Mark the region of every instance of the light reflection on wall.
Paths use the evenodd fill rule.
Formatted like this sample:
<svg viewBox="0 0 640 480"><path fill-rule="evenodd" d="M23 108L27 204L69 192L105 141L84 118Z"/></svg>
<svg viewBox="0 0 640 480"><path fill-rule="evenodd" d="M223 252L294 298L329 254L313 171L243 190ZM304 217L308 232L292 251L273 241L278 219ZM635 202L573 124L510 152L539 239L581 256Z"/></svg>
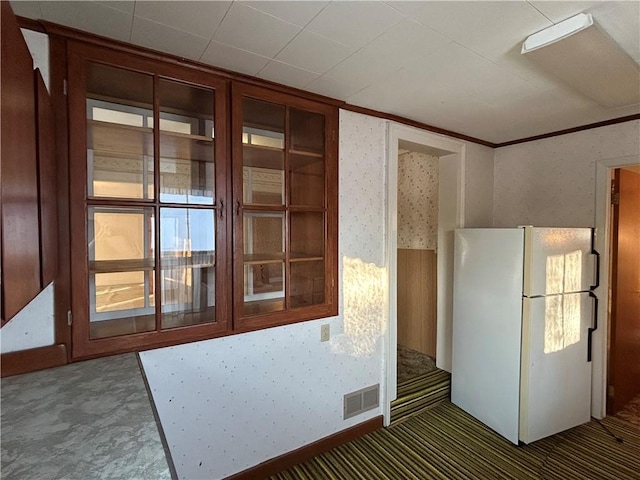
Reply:
<svg viewBox="0 0 640 480"><path fill-rule="evenodd" d="M581 311L581 294L564 292L578 292L581 288L582 268L582 251L578 250L567 254L554 255L546 258L546 280L545 293L549 296L545 297L545 317L544 350L545 354L559 351L580 341Z"/></svg>
<svg viewBox="0 0 640 480"><path fill-rule="evenodd" d="M365 263L359 258L345 257L343 259L343 271L342 276L344 315L344 337L338 340L333 344L334 348L355 356L368 356L376 352L376 343L382 336L386 328L385 298L387 286L386 277L386 269L379 267L372 263Z"/></svg>

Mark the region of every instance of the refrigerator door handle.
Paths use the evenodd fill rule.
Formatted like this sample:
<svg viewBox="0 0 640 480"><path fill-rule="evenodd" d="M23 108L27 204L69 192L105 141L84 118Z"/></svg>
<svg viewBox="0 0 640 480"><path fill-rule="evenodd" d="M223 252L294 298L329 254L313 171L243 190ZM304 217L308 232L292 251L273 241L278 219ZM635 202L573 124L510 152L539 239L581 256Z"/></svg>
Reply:
<svg viewBox="0 0 640 480"><path fill-rule="evenodd" d="M592 227L591 250L591 254L595 256L595 283L588 288L592 291L599 287L600 283L600 253L595 249L596 235L596 229Z"/></svg>
<svg viewBox="0 0 640 480"><path fill-rule="evenodd" d="M592 291L588 292L589 296L593 299L594 304L593 317L593 326L588 328L588 344L587 361L590 362L592 361L592 333L598 329L598 313L599 299Z"/></svg>

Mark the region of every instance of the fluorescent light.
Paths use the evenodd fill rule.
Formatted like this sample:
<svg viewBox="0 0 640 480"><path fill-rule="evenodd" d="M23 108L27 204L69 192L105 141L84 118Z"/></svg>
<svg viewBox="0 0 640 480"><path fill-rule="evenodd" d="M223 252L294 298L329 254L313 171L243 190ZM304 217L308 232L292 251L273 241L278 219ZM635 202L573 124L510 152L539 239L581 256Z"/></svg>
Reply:
<svg viewBox="0 0 640 480"><path fill-rule="evenodd" d="M523 44L521 53L524 54L542 47L549 45L581 31L593 25L593 19L591 14L581 13L547 28L528 37Z"/></svg>

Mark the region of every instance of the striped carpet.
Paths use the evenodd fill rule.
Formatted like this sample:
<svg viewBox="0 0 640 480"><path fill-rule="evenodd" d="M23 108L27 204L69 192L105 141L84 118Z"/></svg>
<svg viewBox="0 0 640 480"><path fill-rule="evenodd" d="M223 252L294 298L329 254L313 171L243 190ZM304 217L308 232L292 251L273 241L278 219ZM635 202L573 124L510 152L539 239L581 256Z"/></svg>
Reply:
<svg viewBox="0 0 640 480"><path fill-rule="evenodd" d="M450 373L437 369L430 372L399 384L397 390L397 399L391 403L391 426L395 425L404 421L411 416L422 412L450 398Z"/></svg>
<svg viewBox="0 0 640 480"><path fill-rule="evenodd" d="M515 479L574 480L640 480L640 429L620 419L608 417L602 423L624 441L619 444L595 421L523 447L513 445L449 402L445 402L390 428L383 429L341 446L272 477L271 480L385 480L425 479L460 480L464 479L497 480Z"/></svg>

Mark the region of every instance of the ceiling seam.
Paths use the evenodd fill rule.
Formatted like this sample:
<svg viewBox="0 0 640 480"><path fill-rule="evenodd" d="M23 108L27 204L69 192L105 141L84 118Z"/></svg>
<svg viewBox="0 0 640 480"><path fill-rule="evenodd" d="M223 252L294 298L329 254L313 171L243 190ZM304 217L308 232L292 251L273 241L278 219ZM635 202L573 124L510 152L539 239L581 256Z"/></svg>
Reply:
<svg viewBox="0 0 640 480"><path fill-rule="evenodd" d="M204 49L199 58L199 60L202 60L202 58L209 48L214 39L215 35L227 16L233 4L233 0L229 5L222 18L214 30L207 44Z"/></svg>
<svg viewBox="0 0 640 480"><path fill-rule="evenodd" d="M276 57L301 34L312 21L326 9L331 2L327 2L327 4L323 7L303 26L295 24L291 22L286 22L301 27L300 31L289 40L260 70L256 74L256 76L260 74L271 62L276 61ZM252 8L262 13L269 15L282 21L287 21L283 19L253 7L247 5L248 8ZM282 63L298 69L308 71L308 70L281 62ZM317 78L308 83L311 83L317 79ZM318 72L310 72L315 74ZM305 84L305 88L306 86L309 84Z"/></svg>

